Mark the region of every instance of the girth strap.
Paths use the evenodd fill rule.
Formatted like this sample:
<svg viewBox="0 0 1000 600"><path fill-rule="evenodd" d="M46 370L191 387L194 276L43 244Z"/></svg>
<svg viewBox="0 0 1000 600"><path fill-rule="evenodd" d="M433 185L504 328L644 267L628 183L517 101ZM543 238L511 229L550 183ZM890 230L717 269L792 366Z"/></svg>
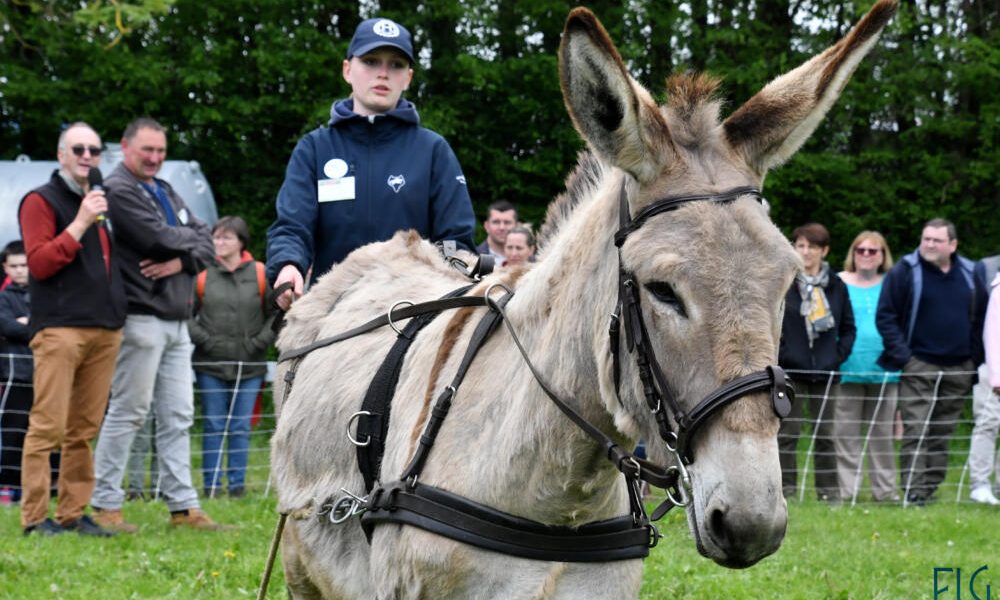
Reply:
<svg viewBox="0 0 1000 600"><path fill-rule="evenodd" d="M645 558L656 539L648 528L636 528L630 515L586 524L579 527L551 526L504 513L433 486L420 483L411 487L401 480L377 489L370 497L361 521L363 527L370 528L379 523L390 523L411 525L470 545L518 557L547 561L596 562Z"/></svg>
<svg viewBox="0 0 1000 600"><path fill-rule="evenodd" d="M385 437L389 426L392 403L404 359L417 334L441 313L431 312L412 318L399 334L388 354L380 366L370 384L363 402L357 423L355 438L363 444L356 447L358 468L365 481L365 490L370 492L380 475L381 463L385 448ZM443 299L461 296L475 286L469 285L452 291L445 295ZM394 320L399 317L394 315Z"/></svg>

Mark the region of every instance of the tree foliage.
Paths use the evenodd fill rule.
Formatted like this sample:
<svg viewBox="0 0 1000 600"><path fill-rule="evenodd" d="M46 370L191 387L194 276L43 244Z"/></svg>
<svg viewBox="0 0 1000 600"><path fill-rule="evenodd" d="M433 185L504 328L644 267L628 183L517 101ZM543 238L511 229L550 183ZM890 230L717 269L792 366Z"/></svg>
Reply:
<svg viewBox="0 0 1000 600"><path fill-rule="evenodd" d="M48 159L58 129L75 120L90 121L108 141L115 141L126 122L139 115L152 115L170 128L170 156L198 160L213 185L222 213L242 214L252 223L258 253L291 150L301 134L326 123L331 101L350 92L341 75L341 61L354 28L373 6L345 0L232 0L222 3L195 0L75 1L8 0L0 10L0 159L22 154ZM997 175L1000 170L1000 76L1000 0L902 0L900 11L814 137L795 158L769 176L765 186L778 223L786 230L811 219L826 223L833 233L835 259L860 229L881 229L899 255L915 247L921 223L932 216L946 216L958 224L963 251L974 257L1000 252ZM424 124L447 136L462 163L478 210L500 198L516 201L527 218L537 223L583 146L565 114L558 83L555 57L563 21L572 4L552 0L380 1L379 14L399 19L413 31L420 64L408 97L416 103ZM819 0L697 0L681 3L641 0L626 3L596 0L588 4L606 25L635 76L662 98L664 77L677 70L705 70L725 78L723 92L733 110L774 77L794 67L841 37L872 3Z"/></svg>

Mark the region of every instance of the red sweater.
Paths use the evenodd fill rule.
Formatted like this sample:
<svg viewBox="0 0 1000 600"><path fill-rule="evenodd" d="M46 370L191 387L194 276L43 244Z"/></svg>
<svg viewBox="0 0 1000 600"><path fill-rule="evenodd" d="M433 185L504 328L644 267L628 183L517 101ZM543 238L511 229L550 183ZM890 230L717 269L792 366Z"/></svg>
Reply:
<svg viewBox="0 0 1000 600"><path fill-rule="evenodd" d="M52 208L41 195L32 192L25 199L20 212L20 221L29 270L32 276L39 280L43 280L53 276L74 260L81 247L80 242L75 239L65 230L57 233L55 229L55 214ZM110 275L110 242L106 228L99 226L99 233L105 265Z"/></svg>

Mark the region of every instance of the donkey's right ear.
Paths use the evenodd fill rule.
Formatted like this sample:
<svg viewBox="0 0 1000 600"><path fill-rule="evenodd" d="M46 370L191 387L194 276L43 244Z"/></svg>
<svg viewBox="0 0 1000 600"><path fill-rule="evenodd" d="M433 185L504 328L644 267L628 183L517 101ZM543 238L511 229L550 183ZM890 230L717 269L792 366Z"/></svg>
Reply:
<svg viewBox="0 0 1000 600"><path fill-rule="evenodd" d="M839 96L855 68L876 42L882 30L897 10L899 0L879 0L856 26L840 41L797 68L771 82L726 119L723 126L727 140L760 175L791 157L808 138Z"/></svg>
<svg viewBox="0 0 1000 600"><path fill-rule="evenodd" d="M649 93L629 75L618 51L598 19L586 8L579 7L572 10L567 19L559 51L560 81L565 104L577 130L601 157L628 172L641 182L647 182L659 174L673 150L666 122Z"/></svg>

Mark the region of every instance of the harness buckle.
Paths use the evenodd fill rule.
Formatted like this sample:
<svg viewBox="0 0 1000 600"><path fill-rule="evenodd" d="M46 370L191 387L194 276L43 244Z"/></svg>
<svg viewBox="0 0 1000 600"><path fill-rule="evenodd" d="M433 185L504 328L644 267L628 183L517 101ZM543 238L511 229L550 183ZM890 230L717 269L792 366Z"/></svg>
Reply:
<svg viewBox="0 0 1000 600"><path fill-rule="evenodd" d="M653 548L657 546L659 539L663 537L656 526L656 525L650 522L646 524L649 534L649 543L648 547Z"/></svg>

